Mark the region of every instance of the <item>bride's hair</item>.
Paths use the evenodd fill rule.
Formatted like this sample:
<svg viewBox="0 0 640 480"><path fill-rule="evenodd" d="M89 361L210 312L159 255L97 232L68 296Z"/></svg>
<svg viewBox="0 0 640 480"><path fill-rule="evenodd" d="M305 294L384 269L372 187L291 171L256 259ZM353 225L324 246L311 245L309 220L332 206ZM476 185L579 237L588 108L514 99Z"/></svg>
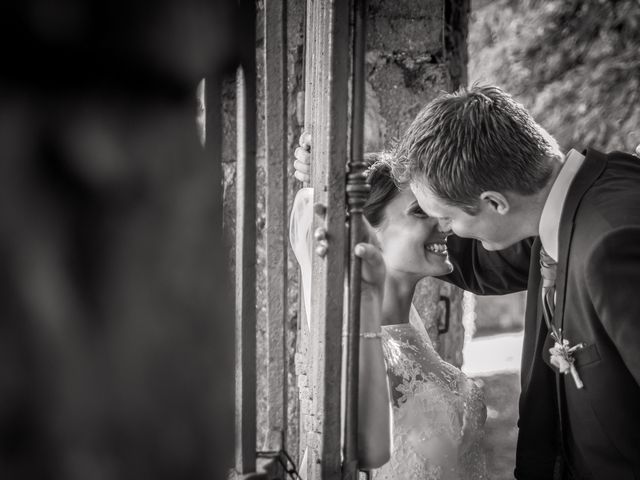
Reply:
<svg viewBox="0 0 640 480"><path fill-rule="evenodd" d="M368 182L370 186L370 192L367 200L363 208L363 212L365 217L372 227L377 227L384 221L384 208L398 195L399 190L391 175L391 167L392 155L388 152L365 153L365 162L369 165L365 173Z"/></svg>

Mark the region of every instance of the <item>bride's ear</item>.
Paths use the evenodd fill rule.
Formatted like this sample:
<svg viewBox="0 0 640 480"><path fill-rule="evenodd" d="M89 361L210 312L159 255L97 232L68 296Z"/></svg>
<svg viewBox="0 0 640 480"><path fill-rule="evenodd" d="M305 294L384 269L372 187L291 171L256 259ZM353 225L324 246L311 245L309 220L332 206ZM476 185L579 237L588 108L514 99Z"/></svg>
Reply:
<svg viewBox="0 0 640 480"><path fill-rule="evenodd" d="M505 215L509 211L510 207L509 201L504 195L499 192L493 191L485 191L480 195L480 199L486 207L492 210L501 215Z"/></svg>

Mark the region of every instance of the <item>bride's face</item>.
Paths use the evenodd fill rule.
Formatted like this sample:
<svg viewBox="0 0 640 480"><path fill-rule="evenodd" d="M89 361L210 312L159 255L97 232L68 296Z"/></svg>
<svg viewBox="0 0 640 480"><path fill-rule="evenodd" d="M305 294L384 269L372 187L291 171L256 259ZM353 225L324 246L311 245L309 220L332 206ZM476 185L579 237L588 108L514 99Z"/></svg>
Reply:
<svg viewBox="0 0 640 480"><path fill-rule="evenodd" d="M396 274L403 274L422 277L443 275L451 272L453 268L449 261L446 249L446 237L439 229L437 220L429 217L421 210L413 193L408 189L404 189L390 201L384 210L384 220L376 230L376 236L382 251L387 270Z"/></svg>

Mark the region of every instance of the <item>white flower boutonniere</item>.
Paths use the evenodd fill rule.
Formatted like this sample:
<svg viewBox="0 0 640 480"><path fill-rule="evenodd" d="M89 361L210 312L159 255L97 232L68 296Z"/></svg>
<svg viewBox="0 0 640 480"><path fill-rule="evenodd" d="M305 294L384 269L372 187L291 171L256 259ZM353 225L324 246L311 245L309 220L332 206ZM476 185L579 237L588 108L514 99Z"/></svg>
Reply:
<svg viewBox="0 0 640 480"><path fill-rule="evenodd" d="M585 343L580 343L572 347L567 339L562 339L561 333L556 333L555 328L551 335L555 342L554 346L548 350L551 354L550 359L551 364L557 368L561 374L566 374L570 373L574 381L577 388L580 389L584 387L584 385L580 377L574 364L575 360L573 354L577 351L585 347Z"/></svg>

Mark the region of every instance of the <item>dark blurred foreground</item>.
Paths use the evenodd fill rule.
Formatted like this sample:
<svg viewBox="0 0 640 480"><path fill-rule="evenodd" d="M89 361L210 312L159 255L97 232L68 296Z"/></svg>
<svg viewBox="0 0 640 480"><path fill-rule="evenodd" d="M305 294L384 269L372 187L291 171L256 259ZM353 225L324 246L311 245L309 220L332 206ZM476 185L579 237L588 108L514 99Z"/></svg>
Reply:
<svg viewBox="0 0 640 480"><path fill-rule="evenodd" d="M243 36L230 1L40 1L4 1L0 7L0 328L0 478L77 479L154 479L223 478L231 456L233 407L233 321L223 268L220 180L217 169L219 145L210 142L205 152L200 145L195 125L197 80L206 77L215 81L233 59L231 32Z"/></svg>

